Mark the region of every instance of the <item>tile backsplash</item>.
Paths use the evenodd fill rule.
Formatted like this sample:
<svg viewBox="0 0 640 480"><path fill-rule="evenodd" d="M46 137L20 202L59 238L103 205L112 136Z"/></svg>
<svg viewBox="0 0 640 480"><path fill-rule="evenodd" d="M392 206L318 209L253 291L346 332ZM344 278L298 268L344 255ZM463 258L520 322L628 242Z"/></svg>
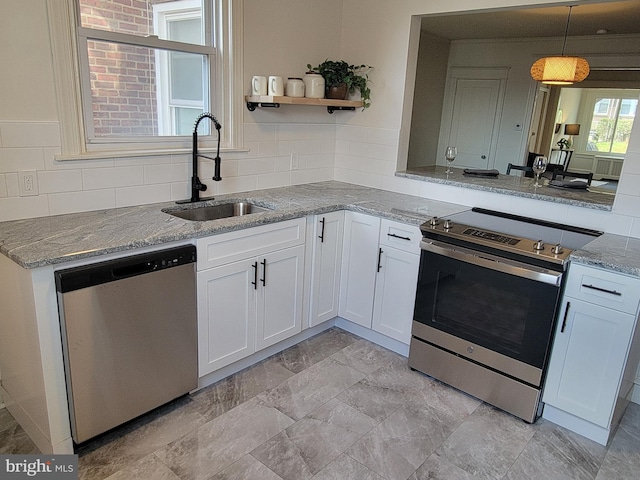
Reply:
<svg viewBox="0 0 640 480"><path fill-rule="evenodd" d="M176 200L190 197L191 158L188 154L62 161L55 160L55 155L60 153L60 134L57 122L0 122L0 221L28 218ZM222 182L212 182L213 164L207 160L201 160L200 177L208 186L207 194L212 195L330 180L334 178L335 125L244 124L245 145L249 152L222 154ZM20 196L19 175L23 171L36 172L37 195Z"/></svg>
<svg viewBox="0 0 640 480"><path fill-rule="evenodd" d="M577 225L623 235L640 237L640 145L630 145L613 211L607 212L559 204L542 204L536 200L395 177L399 137L399 130L339 124L245 123L244 128L244 145L249 152L222 153L222 182L212 182L213 162L202 158L199 167L200 178L208 186L207 195L223 194L331 180L335 180L471 206L481 206L514 213L541 211L544 219ZM135 157L56 161L54 156L60 152L60 136L57 122L0 122L0 221L178 200L190 197L191 158L189 153ZM19 176L20 171L35 171L38 195L20 197Z"/></svg>

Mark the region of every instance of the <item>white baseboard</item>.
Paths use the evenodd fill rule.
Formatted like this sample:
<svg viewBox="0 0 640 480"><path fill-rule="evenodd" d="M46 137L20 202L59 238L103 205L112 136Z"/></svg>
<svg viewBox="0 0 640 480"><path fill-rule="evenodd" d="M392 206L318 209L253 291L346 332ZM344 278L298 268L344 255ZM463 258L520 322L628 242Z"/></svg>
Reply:
<svg viewBox="0 0 640 480"><path fill-rule="evenodd" d="M409 345L396 340L374 331L369 328L356 324L341 317L335 317L335 326L369 341L388 349L405 357L408 357L409 349Z"/></svg>
<svg viewBox="0 0 640 480"><path fill-rule="evenodd" d="M331 319L319 325L304 330L300 333L242 359L199 378L198 387L195 391L202 389L255 364L298 343L334 326L335 324L335 319Z"/></svg>
<svg viewBox="0 0 640 480"><path fill-rule="evenodd" d="M602 445L606 446L611 435L610 429L606 429L556 408L549 405L545 404L543 412L543 418L592 440Z"/></svg>

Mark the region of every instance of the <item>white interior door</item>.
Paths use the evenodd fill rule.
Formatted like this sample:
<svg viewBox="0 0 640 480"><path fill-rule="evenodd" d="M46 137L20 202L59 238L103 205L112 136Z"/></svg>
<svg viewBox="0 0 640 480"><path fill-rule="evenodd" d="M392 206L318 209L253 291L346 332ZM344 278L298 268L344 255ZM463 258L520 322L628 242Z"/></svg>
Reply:
<svg viewBox="0 0 640 480"><path fill-rule="evenodd" d="M452 166L460 168L493 168L495 163L495 153L498 137L507 73L508 69L477 69L452 69L449 77L443 125L450 125L450 129L444 129L439 148L438 164L445 164L444 151L447 145L457 146L458 154Z"/></svg>

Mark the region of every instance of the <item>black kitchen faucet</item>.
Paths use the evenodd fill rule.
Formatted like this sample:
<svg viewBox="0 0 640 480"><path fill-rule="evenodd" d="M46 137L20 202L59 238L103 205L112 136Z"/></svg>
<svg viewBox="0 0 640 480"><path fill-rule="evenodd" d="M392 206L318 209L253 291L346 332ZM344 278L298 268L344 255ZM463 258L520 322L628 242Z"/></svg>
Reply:
<svg viewBox="0 0 640 480"><path fill-rule="evenodd" d="M214 175L212 179L215 181L219 181L222 179L220 175L220 166L221 160L219 155L220 149L220 133L221 125L211 113L206 112L202 114L196 119L194 127L193 136L192 161L192 178L191 182L192 192L190 202L196 202L200 201L200 191L206 191L207 187L205 184L202 184L198 176L198 157L206 158L214 161ZM200 121L205 118L209 118L213 122L217 132L217 149L215 158L214 158L198 153L198 136L197 131Z"/></svg>

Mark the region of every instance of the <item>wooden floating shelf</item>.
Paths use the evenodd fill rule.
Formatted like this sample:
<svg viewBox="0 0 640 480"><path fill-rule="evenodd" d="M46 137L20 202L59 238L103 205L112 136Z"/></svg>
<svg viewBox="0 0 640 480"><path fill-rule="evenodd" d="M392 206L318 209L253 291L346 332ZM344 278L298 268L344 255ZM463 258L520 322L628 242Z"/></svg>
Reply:
<svg viewBox="0 0 640 480"><path fill-rule="evenodd" d="M321 99L301 97L275 96L245 96L247 107L250 111L254 111L256 107L264 107L279 108L281 104L288 105L326 106L329 113L333 113L336 110L355 110L355 108L363 107L363 101L340 100L328 99L325 98Z"/></svg>

